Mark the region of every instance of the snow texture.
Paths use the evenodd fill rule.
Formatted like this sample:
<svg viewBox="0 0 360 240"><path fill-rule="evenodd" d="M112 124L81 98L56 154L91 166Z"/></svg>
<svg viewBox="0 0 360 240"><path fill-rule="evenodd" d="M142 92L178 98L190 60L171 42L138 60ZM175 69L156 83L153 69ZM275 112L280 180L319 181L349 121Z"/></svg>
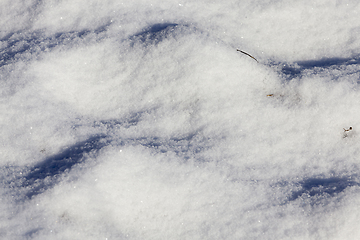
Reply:
<svg viewBox="0 0 360 240"><path fill-rule="evenodd" d="M0 157L0 239L248 239L360 239L360 143L357 131L360 127L360 4L355 1L236 0L224 1L178 1L48 0L2 0L0 4L0 120L1 128Z"/></svg>

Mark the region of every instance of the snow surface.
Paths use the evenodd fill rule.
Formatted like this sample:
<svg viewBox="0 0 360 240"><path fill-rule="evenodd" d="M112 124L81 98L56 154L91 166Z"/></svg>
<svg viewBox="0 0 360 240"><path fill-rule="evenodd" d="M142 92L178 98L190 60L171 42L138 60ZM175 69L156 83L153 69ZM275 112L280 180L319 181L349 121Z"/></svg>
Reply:
<svg viewBox="0 0 360 240"><path fill-rule="evenodd" d="M360 4L356 1L300 1L292 0L184 1L46 0L1 0L0 5L0 105L1 112L0 175L0 239L280 239L360 239L360 141L356 132L360 127ZM244 51L256 58L258 62L236 49Z"/></svg>

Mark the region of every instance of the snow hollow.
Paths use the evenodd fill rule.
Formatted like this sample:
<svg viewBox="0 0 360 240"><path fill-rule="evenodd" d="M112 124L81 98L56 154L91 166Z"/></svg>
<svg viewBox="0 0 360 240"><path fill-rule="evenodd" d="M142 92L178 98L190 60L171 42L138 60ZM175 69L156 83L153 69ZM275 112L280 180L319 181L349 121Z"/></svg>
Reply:
<svg viewBox="0 0 360 240"><path fill-rule="evenodd" d="M0 117L1 131L0 154L0 239L9 239L295 239L356 239L360 237L360 144L358 132L360 128L360 4L353 1L252 1L248 0L214 1L135 1L28 0L3 0L0 4Z"/></svg>

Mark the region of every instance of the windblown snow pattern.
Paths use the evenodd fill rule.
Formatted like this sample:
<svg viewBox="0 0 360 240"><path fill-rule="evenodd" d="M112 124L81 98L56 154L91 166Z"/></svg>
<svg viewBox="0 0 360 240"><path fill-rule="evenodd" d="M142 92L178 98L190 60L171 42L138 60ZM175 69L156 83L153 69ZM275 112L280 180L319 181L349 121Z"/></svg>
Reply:
<svg viewBox="0 0 360 240"><path fill-rule="evenodd" d="M317 239L360 239L360 142L358 133L360 126L360 5L357 1L233 0L168 1L62 0L2 0L0 4L0 216L0 239L17 240L86 239L90 240L135 239L230 239Z"/></svg>

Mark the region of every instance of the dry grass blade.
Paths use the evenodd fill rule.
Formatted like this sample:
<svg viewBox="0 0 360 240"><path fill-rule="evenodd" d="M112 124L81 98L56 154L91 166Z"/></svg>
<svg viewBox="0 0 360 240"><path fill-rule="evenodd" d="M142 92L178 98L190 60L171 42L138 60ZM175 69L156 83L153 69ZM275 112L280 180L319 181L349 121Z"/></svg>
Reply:
<svg viewBox="0 0 360 240"><path fill-rule="evenodd" d="M241 50L238 49L236 50L250 57L256 61L258 62L258 60L249 54Z"/></svg>

